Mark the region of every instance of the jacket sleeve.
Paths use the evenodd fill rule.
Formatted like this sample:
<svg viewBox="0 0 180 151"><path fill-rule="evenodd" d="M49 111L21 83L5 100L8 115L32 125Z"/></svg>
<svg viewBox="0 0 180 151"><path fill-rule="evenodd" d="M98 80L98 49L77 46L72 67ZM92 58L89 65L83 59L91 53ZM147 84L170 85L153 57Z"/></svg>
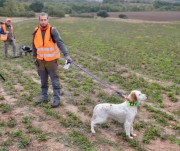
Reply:
<svg viewBox="0 0 180 151"><path fill-rule="evenodd" d="M52 33L52 37L54 41L55 42L56 42L58 47L66 58L69 54L68 51L68 50L63 41L57 29L55 27L54 29L53 27L52 31L51 35Z"/></svg>
<svg viewBox="0 0 180 151"><path fill-rule="evenodd" d="M32 46L33 58L34 59L38 58L37 57L37 50L34 44L34 39L35 33L33 33Z"/></svg>
<svg viewBox="0 0 180 151"><path fill-rule="evenodd" d="M2 26L0 29L0 34L6 34L3 30Z"/></svg>

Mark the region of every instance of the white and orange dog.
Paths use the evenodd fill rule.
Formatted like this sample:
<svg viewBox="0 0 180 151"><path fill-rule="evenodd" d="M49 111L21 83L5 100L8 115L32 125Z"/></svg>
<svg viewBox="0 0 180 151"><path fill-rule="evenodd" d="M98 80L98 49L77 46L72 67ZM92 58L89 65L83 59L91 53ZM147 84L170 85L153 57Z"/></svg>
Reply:
<svg viewBox="0 0 180 151"><path fill-rule="evenodd" d="M134 138L132 137L137 135L133 133L133 125L134 119L137 113L137 107L139 106L140 102L147 99L146 95L141 93L141 91L135 90L131 92L129 96L125 98L126 100L125 102L120 104L116 104L104 103L96 105L93 111L93 114L91 122L91 132L94 133L95 133L94 126L97 124L101 124L106 122L108 118L110 118L120 122L120 123L124 123L124 127L126 135L131 139Z"/></svg>

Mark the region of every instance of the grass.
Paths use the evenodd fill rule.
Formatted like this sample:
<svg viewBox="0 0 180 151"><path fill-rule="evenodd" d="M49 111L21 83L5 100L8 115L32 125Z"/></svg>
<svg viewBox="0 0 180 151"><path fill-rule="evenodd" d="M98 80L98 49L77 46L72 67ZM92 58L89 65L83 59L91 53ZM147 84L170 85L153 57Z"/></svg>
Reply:
<svg viewBox="0 0 180 151"><path fill-rule="evenodd" d="M143 137L143 141L142 139L143 143L148 144L150 143L150 140L155 139L157 139L155 138L160 136L160 129L156 126L150 126L145 132Z"/></svg>
<svg viewBox="0 0 180 151"><path fill-rule="evenodd" d="M179 127L179 121L177 120L180 116L178 108L173 110L169 110L166 102L172 103L175 108L178 105L180 92L179 85L179 53L180 48L179 43L179 23L167 24L126 23L115 21L87 19L81 19L77 18L72 20L64 19L58 20L53 18L50 23L58 28L65 43L68 47L71 56L76 63L97 77L110 84L118 90L124 90L127 95L132 90L137 88L148 95L148 101L143 103L141 112L149 114L145 117L136 119L134 127L135 131L141 132L143 136L133 140L128 140L123 131L123 127L117 130L117 128L121 127L119 123L112 121L99 127L97 133L98 137L94 137L90 136L90 127L89 123L82 119L78 114L83 114L90 120L93 108L96 104L105 102L114 103L120 103L124 101L116 94L108 91L109 89L99 83L82 71L72 66L66 71L60 68L61 96L66 105L70 104L76 107L78 112L71 110L66 110L63 106L58 109L53 109L49 108L49 104L43 104L35 107L34 102L40 94L40 84L35 81L40 81L32 60L32 56L28 56L16 59L4 58L3 54L0 54L0 64L1 74L7 79L4 83L0 78L0 84L2 83L5 92L0 92L0 116L4 117L8 116L0 122L0 136L5 139L0 143L0 150L7 150L11 146L16 146L20 149L28 150L34 140L42 143L46 143L51 139L64 144L71 149L76 148L79 150L100 150L102 146L116 150L121 150L123 146L119 146L119 141L125 143L125 145L136 150L143 151L147 150L146 144L150 144L151 140L159 138L162 140L168 140L172 146L175 144L179 145L179 139L176 135L165 134L164 128L167 128L174 133L178 133ZM30 21L20 22L15 24L15 30L18 44L30 45L32 38L32 33L38 22L29 20ZM61 133L49 133L34 125L37 122L41 122L46 120L50 120L59 123L55 125L62 128ZM17 116L9 116L15 111L22 108L27 110L25 114ZM101 130L107 132L111 130L111 134L118 141L113 141L103 135ZM61 59L59 61L60 67L64 66L65 60ZM8 98L16 99L11 105ZM54 95L50 91L50 99ZM37 116L37 110L39 111Z"/></svg>
<svg viewBox="0 0 180 151"><path fill-rule="evenodd" d="M6 113L10 111L11 108L9 104L0 104L0 110L2 113Z"/></svg>
<svg viewBox="0 0 180 151"><path fill-rule="evenodd" d="M91 142L90 142L88 138L87 139L85 135L84 137L84 134L78 131L74 130L73 130L70 135L71 141L74 142L72 143L77 145L84 150L88 151L89 150L96 150L93 146Z"/></svg>

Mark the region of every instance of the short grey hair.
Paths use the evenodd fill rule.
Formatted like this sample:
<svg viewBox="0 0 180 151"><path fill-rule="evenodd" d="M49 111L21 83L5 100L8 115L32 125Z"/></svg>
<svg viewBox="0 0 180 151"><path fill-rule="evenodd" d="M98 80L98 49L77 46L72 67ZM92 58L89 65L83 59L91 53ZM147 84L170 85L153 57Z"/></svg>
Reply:
<svg viewBox="0 0 180 151"><path fill-rule="evenodd" d="M39 18L40 20L40 16L47 16L48 19L48 14L44 12L42 12L39 14Z"/></svg>

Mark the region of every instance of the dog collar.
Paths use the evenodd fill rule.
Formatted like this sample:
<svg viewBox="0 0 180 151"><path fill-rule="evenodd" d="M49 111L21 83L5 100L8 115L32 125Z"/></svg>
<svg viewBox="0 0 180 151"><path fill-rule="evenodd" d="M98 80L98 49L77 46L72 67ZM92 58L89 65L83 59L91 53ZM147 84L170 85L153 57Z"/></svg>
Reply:
<svg viewBox="0 0 180 151"><path fill-rule="evenodd" d="M138 106L142 103L140 102L132 102L126 101L129 107L130 106Z"/></svg>

